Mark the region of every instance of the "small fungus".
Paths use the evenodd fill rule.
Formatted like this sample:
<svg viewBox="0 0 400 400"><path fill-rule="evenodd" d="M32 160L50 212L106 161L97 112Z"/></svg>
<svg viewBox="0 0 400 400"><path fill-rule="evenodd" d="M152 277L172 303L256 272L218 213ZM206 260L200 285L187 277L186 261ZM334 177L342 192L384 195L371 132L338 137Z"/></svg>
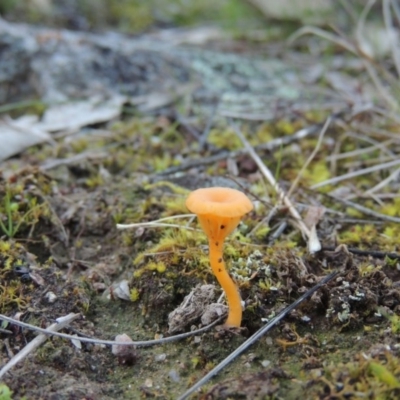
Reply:
<svg viewBox="0 0 400 400"><path fill-rule="evenodd" d="M197 215L200 225L209 239L209 254L211 267L214 274L225 292L229 309L228 316L224 326L231 327L240 327L242 316L242 309L240 293L238 289L226 270L223 258L223 244L226 237L232 233L239 223L242 217L253 209L253 205L246 195L239 191L234 189L218 187L200 189L193 191L188 197L186 201L186 205L189 210Z"/></svg>

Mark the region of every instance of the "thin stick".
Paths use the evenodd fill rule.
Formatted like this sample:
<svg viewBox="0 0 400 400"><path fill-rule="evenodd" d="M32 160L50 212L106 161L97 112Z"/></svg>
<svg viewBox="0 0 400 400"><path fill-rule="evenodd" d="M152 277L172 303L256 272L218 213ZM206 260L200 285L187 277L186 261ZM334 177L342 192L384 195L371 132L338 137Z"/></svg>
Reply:
<svg viewBox="0 0 400 400"><path fill-rule="evenodd" d="M264 225L269 225L269 223L272 219L277 213L279 211L279 207L277 205L273 205L275 206L269 211L268 215L261 220L248 234L251 238L260 227Z"/></svg>
<svg viewBox="0 0 400 400"><path fill-rule="evenodd" d="M388 104L390 106L394 109L396 110L398 108L398 104L396 100L390 93L386 88L379 77L375 69L370 62L368 62L364 57L362 60L365 67L371 79L378 91L382 97Z"/></svg>
<svg viewBox="0 0 400 400"><path fill-rule="evenodd" d="M341 5L351 18L353 23L356 23L357 21L357 14L353 7L351 3L350 3L346 0L339 0L339 1Z"/></svg>
<svg viewBox="0 0 400 400"><path fill-rule="evenodd" d="M288 199L296 188L301 177L308 166L314 158L318 152L320 148L325 134L331 122L331 118L329 117L328 117L324 125L318 138L318 141L313 151L306 161L297 175L290 188L287 194Z"/></svg>
<svg viewBox="0 0 400 400"><path fill-rule="evenodd" d="M397 73L400 77L400 56L398 48L398 41L393 39L395 38L391 35L394 31L391 11L390 10L390 6L393 2L390 0L383 0L382 6L383 10L383 16L387 34L388 39L391 47L393 60L396 68Z"/></svg>
<svg viewBox="0 0 400 400"><path fill-rule="evenodd" d="M333 196L328 196L336 200L365 214L365 215L369 215L378 219L379 219L390 222L400 223L400 218L391 216L377 212L368 208L348 200Z"/></svg>
<svg viewBox="0 0 400 400"><path fill-rule="evenodd" d="M18 363L24 359L32 352L48 339L47 334L41 333L12 358L9 361L0 371L0 379L12 368ZM71 313L63 317L57 319L57 323L51 324L46 330L45 328L46 333L53 334L58 331L69 325L69 324L80 316L80 314Z"/></svg>
<svg viewBox="0 0 400 400"><path fill-rule="evenodd" d="M344 159L349 158L353 158L360 155L364 155L375 151L378 149L382 149L382 146L387 146L391 144L393 144L394 140L390 139L383 142L366 148L362 148L355 150L350 151L337 154L334 154L330 155L325 158L326 161L335 161Z"/></svg>
<svg viewBox="0 0 400 400"><path fill-rule="evenodd" d="M214 376L217 374L237 357L245 351L249 347L257 341L279 322L284 318L300 304L308 298L322 286L330 281L339 274L339 271L334 271L324 278L289 306L282 311L268 323L261 328L219 364L209 372L201 379L181 396L177 400L184 400L186 399Z"/></svg>
<svg viewBox="0 0 400 400"><path fill-rule="evenodd" d="M304 26L292 34L288 39L289 45L292 45L294 41L295 41L300 37L307 34L311 34L315 35L332 42L342 47L355 55L359 55L358 54L357 48L347 41L331 33L319 28L311 26Z"/></svg>
<svg viewBox="0 0 400 400"><path fill-rule="evenodd" d="M384 163L363 169L355 171L339 176L332 178L322 182L320 182L311 186L311 189L315 189L331 184L335 184L342 181L370 173L378 171L396 166L400 164L400 158L386 163Z"/></svg>
<svg viewBox="0 0 400 400"><path fill-rule="evenodd" d="M353 254L365 256L370 256L374 258L377 258L384 259L387 257L393 260L400 260L400 253L394 253L381 251L369 250L363 250L355 248L347 248L348 251ZM324 246L321 251L334 251L337 247L335 246Z"/></svg>
<svg viewBox="0 0 400 400"><path fill-rule="evenodd" d="M49 330L50 327L46 329L37 327L36 326L19 321L1 314L0 315L0 319L11 323L18 326L49 335L61 337L66 339L96 344L113 345L125 345L139 347L146 347L170 342L179 340L205 332L222 320L222 318L219 318L212 323L202 328L192 331L169 337L159 339L143 341L121 342L115 341L81 337L74 336L54 331ZM58 326L61 324L53 324Z"/></svg>
<svg viewBox="0 0 400 400"><path fill-rule="evenodd" d="M393 2L390 4L392 4L396 18L398 23L400 22L400 10L399 6L397 2Z"/></svg>
<svg viewBox="0 0 400 400"><path fill-rule="evenodd" d="M175 224L162 223L162 221L173 219L186 218L191 218L195 216L194 214L180 214L182 215L178 215L166 217L156 220L145 222L134 223L128 224L118 224L116 225L117 229L126 229L144 227L175 227L182 228L183 226ZM191 230L195 230L192 228L188 227L184 227Z"/></svg>
<svg viewBox="0 0 400 400"><path fill-rule="evenodd" d="M349 128L347 124L343 124L343 130L346 131L346 137L366 142L375 146L383 153L385 154L385 156L390 158L391 159L395 159L397 158L395 154L388 148L390 148L386 143L379 140L374 139L365 135L364 133L362 134L355 133L349 130Z"/></svg>
<svg viewBox="0 0 400 400"><path fill-rule="evenodd" d="M89 159L92 160L104 158L108 157L109 153L101 151L89 151L82 153L78 154L65 159L58 159L48 160L43 163L39 168L44 171L48 171L49 170L60 166L73 164L83 160Z"/></svg>
<svg viewBox="0 0 400 400"><path fill-rule="evenodd" d="M128 225L121 224L117 224L117 229L128 229L138 227L143 227L162 228L172 227L175 228L182 228L190 230L195 230L197 229L193 228L176 224L160 223L134 223L132 224L126 224Z"/></svg>
<svg viewBox="0 0 400 400"><path fill-rule="evenodd" d="M236 134L242 142L246 150L253 160L257 165L259 167L260 171L272 186L275 190L279 197L282 202L288 207L289 211L293 217L302 233L306 238L309 238L311 233L307 226L304 223L300 215L290 200L285 193L281 188L271 172L266 166L250 144L244 136L238 127L232 122L231 124Z"/></svg>
<svg viewBox="0 0 400 400"><path fill-rule="evenodd" d="M391 182L391 181L396 180L397 180L400 175L400 168L398 168L389 175L388 177L372 188L371 188L364 193L364 195L369 195L383 188Z"/></svg>

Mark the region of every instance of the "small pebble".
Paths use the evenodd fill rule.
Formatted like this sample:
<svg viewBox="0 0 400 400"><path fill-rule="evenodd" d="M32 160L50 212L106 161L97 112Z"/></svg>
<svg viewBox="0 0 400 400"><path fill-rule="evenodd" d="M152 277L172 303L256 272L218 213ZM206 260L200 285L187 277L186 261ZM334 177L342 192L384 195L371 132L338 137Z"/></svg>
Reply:
<svg viewBox="0 0 400 400"><path fill-rule="evenodd" d="M266 338L265 340L267 345L271 346L273 343L273 341L271 337L266 337Z"/></svg>
<svg viewBox="0 0 400 400"><path fill-rule="evenodd" d="M271 363L271 361L269 360L265 360L261 361L261 363L264 368L268 367Z"/></svg>
<svg viewBox="0 0 400 400"><path fill-rule="evenodd" d="M152 379L148 378L147 378L144 383L144 386L148 388L149 388L153 387L153 383Z"/></svg>
<svg viewBox="0 0 400 400"><path fill-rule="evenodd" d="M159 354L155 356L155 361L158 362L162 362L166 360L166 354L164 353L160 354Z"/></svg>
<svg viewBox="0 0 400 400"><path fill-rule="evenodd" d="M47 299L49 303L54 303L56 301L57 297L57 296L54 292L50 291L48 292L47 292L45 296Z"/></svg>
<svg viewBox="0 0 400 400"><path fill-rule="evenodd" d="M171 371L170 369L168 376L169 374L170 379L174 382L178 382L180 381L180 377L178 372L174 369L172 369Z"/></svg>

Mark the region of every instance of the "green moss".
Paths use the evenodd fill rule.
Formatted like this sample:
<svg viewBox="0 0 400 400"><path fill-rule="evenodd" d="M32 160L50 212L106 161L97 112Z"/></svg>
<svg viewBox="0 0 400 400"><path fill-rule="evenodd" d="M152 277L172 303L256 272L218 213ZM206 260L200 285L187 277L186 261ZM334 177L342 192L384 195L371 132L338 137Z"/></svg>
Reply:
<svg viewBox="0 0 400 400"><path fill-rule="evenodd" d="M0 253L3 254L8 254L9 250L11 249L11 245L10 242L6 241L4 241L0 240Z"/></svg>
<svg viewBox="0 0 400 400"><path fill-rule="evenodd" d="M400 387L400 383L398 379L383 365L377 362L371 361L368 363L369 371L376 379L390 388L398 388Z"/></svg>
<svg viewBox="0 0 400 400"><path fill-rule="evenodd" d="M267 236L270 231L270 227L266 225L264 225L257 229L254 233L255 238L260 241L264 240L266 236Z"/></svg>
<svg viewBox="0 0 400 400"><path fill-rule="evenodd" d="M21 282L17 280L8 280L5 285L0 285L0 309L1 313L4 313L11 308L15 307L19 310L25 309L28 304L30 298L28 294L29 290L23 286Z"/></svg>
<svg viewBox="0 0 400 400"><path fill-rule="evenodd" d="M117 2L111 1L106 1L109 8L109 14L112 18L110 22L117 23L120 29L129 32L139 32L145 30L153 23L154 19L152 15L152 10L148 4L136 1L125 0L121 0Z"/></svg>
<svg viewBox="0 0 400 400"><path fill-rule="evenodd" d="M282 119L284 120L279 120L276 124L275 128L285 135L290 135L294 133L297 129L295 124L291 121L286 120Z"/></svg>
<svg viewBox="0 0 400 400"><path fill-rule="evenodd" d="M303 177L307 182L310 185L316 184L327 180L331 177L331 173L330 172L327 164L325 160L321 160L316 163L312 163L306 170L303 174Z"/></svg>
<svg viewBox="0 0 400 400"><path fill-rule="evenodd" d="M139 298L140 297L139 290L136 288L132 288L130 291L130 299L132 302L136 302Z"/></svg>
<svg viewBox="0 0 400 400"><path fill-rule="evenodd" d="M215 128L210 131L208 138L208 142L216 147L225 149L233 151L242 148L242 144L240 139L237 136L232 130L228 129Z"/></svg>
<svg viewBox="0 0 400 400"><path fill-rule="evenodd" d="M12 400L12 393L11 391L6 384L0 383L0 400Z"/></svg>
<svg viewBox="0 0 400 400"><path fill-rule="evenodd" d="M258 284L261 289L267 291L267 292L274 291L278 290L282 285L282 283L278 281L274 282L271 278L267 278L259 281Z"/></svg>
<svg viewBox="0 0 400 400"><path fill-rule="evenodd" d="M363 397L368 396L375 399L393 399L397 398L397 393L392 389L398 389L400 385L398 377L400 371L398 366L399 359L388 352L385 354L381 354L380 359L376 358L367 360L361 355L353 361L347 362L340 362L337 364L331 363L324 368L325 376L317 380L325 386L325 390L329 391L331 397L339 397L344 393L358 393Z"/></svg>
<svg viewBox="0 0 400 400"><path fill-rule="evenodd" d="M181 196L177 197L174 197L170 199L166 200L165 204L167 212L165 213L167 216L172 215L180 214L184 214L188 213L188 210L185 204L186 199L186 195L185 197Z"/></svg>
<svg viewBox="0 0 400 400"><path fill-rule="evenodd" d="M370 244L375 241L378 234L374 225L364 224L366 225L355 225L341 234L340 236L343 241L349 245L361 245L361 244L365 245Z"/></svg>
<svg viewBox="0 0 400 400"><path fill-rule="evenodd" d="M157 188L167 187L169 189L174 193L178 195L186 196L189 192L188 190L181 187L171 182L167 181L159 181L151 184L147 184L144 186L145 190L151 190Z"/></svg>
<svg viewBox="0 0 400 400"><path fill-rule="evenodd" d="M71 148L74 153L81 153L87 150L89 144L87 139L85 138L80 138L76 140L75 140L70 143Z"/></svg>
<svg viewBox="0 0 400 400"><path fill-rule="evenodd" d="M104 180L101 174L98 174L94 176L85 180L85 182L88 188L92 189L98 187L103 186L104 182Z"/></svg>
<svg viewBox="0 0 400 400"><path fill-rule="evenodd" d="M393 201L393 202L387 204L382 207L381 212L390 216L400 216L400 198L395 198Z"/></svg>
<svg viewBox="0 0 400 400"><path fill-rule="evenodd" d="M377 273L375 272L381 269L381 267L380 266L372 265L370 262L366 261L368 262L363 262L361 263L357 266L361 277L366 277L371 275L372 274Z"/></svg>
<svg viewBox="0 0 400 400"><path fill-rule="evenodd" d="M0 201L0 215L4 215L6 219L0 218L0 230L7 236L12 238L21 230L28 227L32 229L42 217L49 217L51 214L49 209L47 203L35 195L25 191L24 187L19 184L9 184L2 188L0 185L0 196L4 195Z"/></svg>

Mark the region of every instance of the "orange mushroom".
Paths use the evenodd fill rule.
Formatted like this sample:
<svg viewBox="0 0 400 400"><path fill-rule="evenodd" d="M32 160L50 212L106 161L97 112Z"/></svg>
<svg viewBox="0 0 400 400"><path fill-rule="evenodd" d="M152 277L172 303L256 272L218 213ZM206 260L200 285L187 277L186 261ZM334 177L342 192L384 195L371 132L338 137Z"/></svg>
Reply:
<svg viewBox="0 0 400 400"><path fill-rule="evenodd" d="M209 244L209 252L211 268L218 281L225 292L229 309L228 316L224 326L231 327L240 327L242 316L242 309L240 293L238 289L226 270L223 258L223 246L225 238L235 229L244 215L253 209L253 205L247 196L243 193L234 189L218 187L200 189L193 191L188 197L186 201L186 205L189 210L197 215L200 224L208 238Z"/></svg>

